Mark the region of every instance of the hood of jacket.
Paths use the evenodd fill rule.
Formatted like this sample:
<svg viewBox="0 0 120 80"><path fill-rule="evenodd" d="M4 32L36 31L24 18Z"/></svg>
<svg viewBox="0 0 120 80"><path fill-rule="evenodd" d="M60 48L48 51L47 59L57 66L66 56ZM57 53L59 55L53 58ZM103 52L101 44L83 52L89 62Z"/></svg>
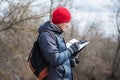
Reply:
<svg viewBox="0 0 120 80"><path fill-rule="evenodd" d="M39 34L40 33L46 30L49 30L59 34L62 34L63 32L64 31L49 21L47 21L47 22L40 26L38 30Z"/></svg>

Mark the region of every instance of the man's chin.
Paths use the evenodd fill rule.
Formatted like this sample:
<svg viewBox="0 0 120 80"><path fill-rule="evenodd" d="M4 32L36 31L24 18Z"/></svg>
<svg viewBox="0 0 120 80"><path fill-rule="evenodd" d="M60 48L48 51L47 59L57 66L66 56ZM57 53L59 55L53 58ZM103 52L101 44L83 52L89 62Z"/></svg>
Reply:
<svg viewBox="0 0 120 80"><path fill-rule="evenodd" d="M66 29L62 29L63 33Z"/></svg>

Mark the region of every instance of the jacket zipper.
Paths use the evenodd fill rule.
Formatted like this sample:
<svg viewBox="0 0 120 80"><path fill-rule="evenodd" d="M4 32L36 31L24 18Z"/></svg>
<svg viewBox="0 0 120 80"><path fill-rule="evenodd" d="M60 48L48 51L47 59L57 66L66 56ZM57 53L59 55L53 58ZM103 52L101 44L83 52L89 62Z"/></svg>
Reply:
<svg viewBox="0 0 120 80"><path fill-rule="evenodd" d="M62 80L64 80L65 74L65 69L63 65L62 66L64 70L63 76Z"/></svg>

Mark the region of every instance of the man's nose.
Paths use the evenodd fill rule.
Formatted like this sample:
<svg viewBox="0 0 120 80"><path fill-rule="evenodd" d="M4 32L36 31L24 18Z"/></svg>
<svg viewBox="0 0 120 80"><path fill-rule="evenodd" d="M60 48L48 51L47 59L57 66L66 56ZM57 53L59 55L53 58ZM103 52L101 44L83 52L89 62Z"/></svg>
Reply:
<svg viewBox="0 0 120 80"><path fill-rule="evenodd" d="M70 27L68 25L65 27Z"/></svg>

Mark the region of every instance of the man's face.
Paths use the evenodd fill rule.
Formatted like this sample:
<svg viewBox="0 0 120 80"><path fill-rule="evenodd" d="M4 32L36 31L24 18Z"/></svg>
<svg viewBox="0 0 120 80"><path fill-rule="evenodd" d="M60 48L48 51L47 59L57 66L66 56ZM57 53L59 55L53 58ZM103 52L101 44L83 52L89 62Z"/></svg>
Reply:
<svg viewBox="0 0 120 80"><path fill-rule="evenodd" d="M69 23L60 23L62 24L58 24L58 28L59 26L63 31L67 28L65 27L68 27Z"/></svg>

